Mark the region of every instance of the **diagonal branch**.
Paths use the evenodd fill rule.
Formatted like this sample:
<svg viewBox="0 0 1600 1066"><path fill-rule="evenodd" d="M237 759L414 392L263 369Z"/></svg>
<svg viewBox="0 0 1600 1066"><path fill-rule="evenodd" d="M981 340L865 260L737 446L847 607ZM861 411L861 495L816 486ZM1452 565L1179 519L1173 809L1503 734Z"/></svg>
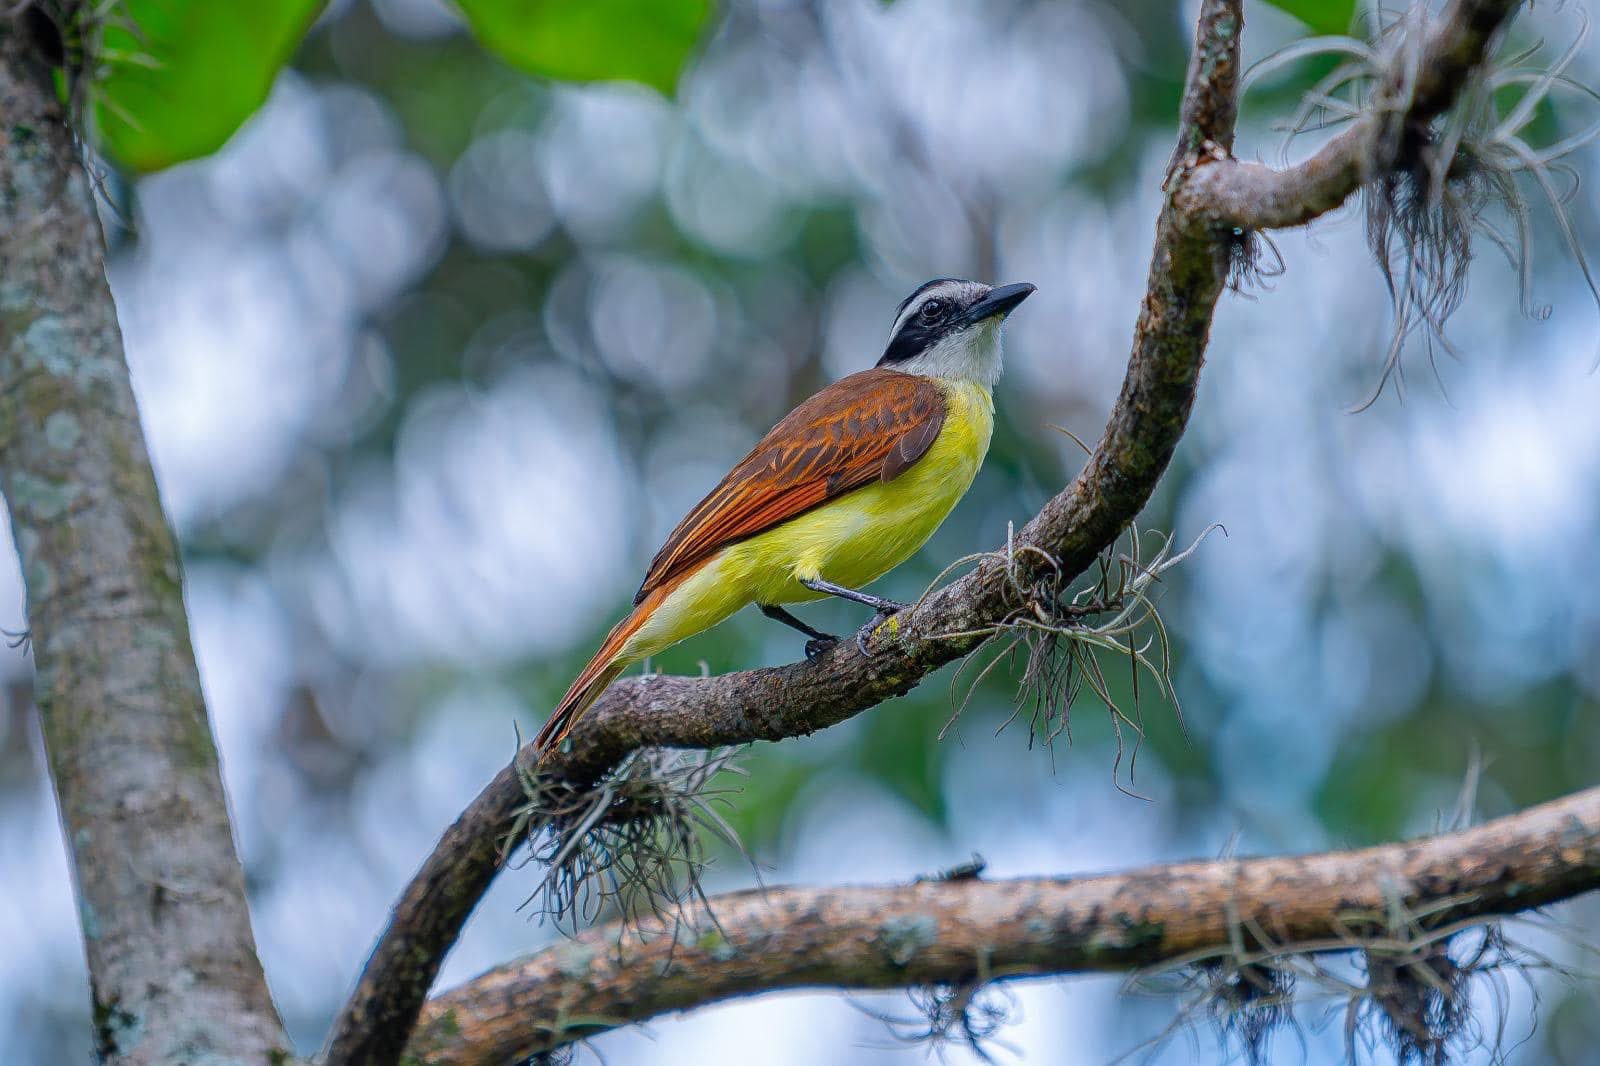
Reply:
<svg viewBox="0 0 1600 1066"><path fill-rule="evenodd" d="M37 706L70 857L87 951L98 1059L107 1063L142 1064L229 1058L258 1062L287 1055L288 1040L274 1010L256 951L213 740L185 616L178 550L160 505L102 263L102 238L83 167L51 75L18 19L0 11L0 382L0 476L23 569Z"/></svg>
<svg viewBox="0 0 1600 1066"><path fill-rule="evenodd" d="M1022 529L1014 546L1036 548L1059 562L1063 575L1078 575L1118 537L1148 501L1186 426L1203 360L1213 309L1227 277L1234 244L1233 225L1194 186L1241 165L1227 162L1232 147L1243 20L1241 0L1203 0L1165 203L1158 218L1151 267L1122 390L1098 445L1082 472ZM992 559L897 617L897 632L866 658L847 640L816 661L708 678L663 677L617 683L578 723L571 749L540 769L579 786L596 781L631 751L654 746L705 748L810 734L914 688L929 672L972 651L982 638L948 636L979 631L1012 611L1005 563ZM445 955L501 866L503 841L526 798L517 770L532 771L536 756L526 750L485 788L446 832L400 898L353 994L333 1027L327 1048L329 1063L395 1063ZM1456 0L1431 39L1438 68L1419 85L1411 104L1421 118L1448 106L1498 26L1510 17L1520 0ZM1022 584L1030 584L1042 557L1025 551L1012 553ZM1291 224L1317 214L1308 206Z"/></svg>
<svg viewBox="0 0 1600 1066"><path fill-rule="evenodd" d="M508 1063L618 1026L745 995L792 988L890 989L1048 974L1121 971L1224 953L1241 937L1309 951L1356 947L1365 935L1384 930L1396 911L1412 915L1418 934L1473 919L1521 912L1600 888L1600 787L1464 831L1361 850L1313 855L1161 865L1127 873L1068 879L926 881L900 886L751 890L713 898L698 940L661 922L600 927L477 978L429 1003L406 1055L431 1065Z"/></svg>

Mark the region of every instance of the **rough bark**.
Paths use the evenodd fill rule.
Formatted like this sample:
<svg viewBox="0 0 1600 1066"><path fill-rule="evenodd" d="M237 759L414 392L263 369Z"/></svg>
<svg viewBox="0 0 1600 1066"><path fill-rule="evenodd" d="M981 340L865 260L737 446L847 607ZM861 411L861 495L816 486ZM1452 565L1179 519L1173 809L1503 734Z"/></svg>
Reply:
<svg viewBox="0 0 1600 1066"><path fill-rule="evenodd" d="M1240 0L1204 0L1149 275L1124 384L1104 432L1084 470L1021 530L1014 542L1052 555L1064 575L1078 575L1115 541L1148 501L1185 428L1195 393L1215 302L1225 284L1240 228L1297 225L1328 209L1395 157L1372 154L1366 143L1357 169L1322 175L1329 161L1273 178L1287 188L1307 187L1305 204L1291 208L1266 196L1259 217L1243 218L1247 195L1232 196L1228 181L1259 182L1261 170L1231 160L1243 15ZM996 556L904 612L875 637L872 657L862 656L848 640L815 661L708 678L663 677L618 682L579 722L569 751L549 760L541 770L579 786L596 780L633 750L652 746L705 748L804 735L832 725L915 687L929 672L972 651L981 638L949 636L989 627L1016 608L1002 562ZM501 866L503 839L526 796L515 766L498 775L447 830L401 898L329 1040L328 1057L333 1063L393 1063L446 953ZM1520 0L1454 0L1427 39L1428 70L1414 78L1385 121L1424 124L1448 107ZM1039 557L1017 555L1026 582ZM520 770L534 770L532 750L518 756ZM1389 79L1401 85L1399 57Z"/></svg>
<svg viewBox="0 0 1600 1066"><path fill-rule="evenodd" d="M655 920L595 928L532 956L497 968L429 1003L404 1060L433 1066L507 1064L600 1031L739 996L792 988L882 989L1095 971L1123 971L1206 954L1227 955L1238 941L1314 950L1349 949L1367 935L1405 936L1390 926L1397 911L1412 915L1419 931L1531 909L1600 887L1600 789L1592 789L1466 831L1361 850L1312 855L1163 865L1126 873L1067 879L926 881L900 886L760 889L714 897L695 930L686 932Z"/></svg>
<svg viewBox="0 0 1600 1066"><path fill-rule="evenodd" d="M102 1060L126 1064L281 1060L288 1045L258 963L214 745L187 628L178 553L159 501L122 350L114 306L102 269L102 239L85 172L49 75L17 21L0 13L0 476L25 577L37 704L76 885L92 989L96 1047Z"/></svg>

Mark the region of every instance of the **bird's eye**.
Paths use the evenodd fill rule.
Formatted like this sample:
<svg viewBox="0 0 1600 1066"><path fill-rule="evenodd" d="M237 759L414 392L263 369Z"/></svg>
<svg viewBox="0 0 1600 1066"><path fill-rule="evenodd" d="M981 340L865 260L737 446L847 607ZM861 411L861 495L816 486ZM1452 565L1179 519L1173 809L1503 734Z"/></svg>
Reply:
<svg viewBox="0 0 1600 1066"><path fill-rule="evenodd" d="M937 319L945 312L946 302L938 297L927 301L923 306L920 313L923 320L932 321Z"/></svg>

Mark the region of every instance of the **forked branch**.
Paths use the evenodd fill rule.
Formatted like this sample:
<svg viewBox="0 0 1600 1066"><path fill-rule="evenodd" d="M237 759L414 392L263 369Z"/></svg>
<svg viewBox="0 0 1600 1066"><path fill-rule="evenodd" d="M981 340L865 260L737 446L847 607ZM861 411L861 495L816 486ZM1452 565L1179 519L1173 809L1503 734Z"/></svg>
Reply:
<svg viewBox="0 0 1600 1066"><path fill-rule="evenodd" d="M1408 34L1396 38L1372 105L1303 163L1282 170L1230 158L1217 158L1193 169L1176 198L1182 211L1193 218L1246 230L1290 228L1303 225L1342 205L1358 189L1393 169L1416 134L1453 106L1464 83L1485 61L1521 0L1453 0L1440 17L1426 25L1421 41Z"/></svg>
<svg viewBox="0 0 1600 1066"><path fill-rule="evenodd" d="M1215 303L1226 282L1235 247L1234 216L1244 211L1212 188L1235 172L1258 181L1255 171L1229 161L1237 108L1242 0L1203 0L1166 200L1158 218L1151 267L1123 387L1098 445L1079 475L1018 533L1015 559L1051 558L1068 577L1082 573L1124 530L1148 501L1185 428L1197 385ZM661 677L617 683L586 715L573 734L571 750L548 761L541 772L579 788L600 779L631 752L648 747L711 748L804 735L830 726L914 687L931 671L974 650L983 637L949 638L950 633L979 634L1006 617L1016 579L998 555L900 615L892 640L880 637L873 656L862 656L848 640L815 661L708 678ZM334 1027L327 1049L330 1063L395 1063L447 951L502 865L503 842L527 796L520 775L534 768L534 753L526 751L496 777L449 828L400 898L353 995ZM1422 121L1446 107L1520 0L1456 0L1427 39L1434 68L1416 83L1407 107ZM1314 217L1374 173L1370 167L1315 181L1301 174L1276 180L1306 185L1304 204L1266 209L1250 225L1295 225Z"/></svg>

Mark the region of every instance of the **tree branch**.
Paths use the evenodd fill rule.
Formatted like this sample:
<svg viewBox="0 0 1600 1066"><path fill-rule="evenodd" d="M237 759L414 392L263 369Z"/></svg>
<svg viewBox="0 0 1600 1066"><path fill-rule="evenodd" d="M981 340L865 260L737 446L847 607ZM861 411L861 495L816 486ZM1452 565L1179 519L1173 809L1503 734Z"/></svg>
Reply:
<svg viewBox="0 0 1600 1066"><path fill-rule="evenodd" d="M653 921L602 926L522 960L497 968L429 1003L406 1057L434 1065L508 1063L619 1026L744 995L791 988L889 989L1047 974L1129 970L1228 949L1239 938L1324 950L1357 947L1361 936L1387 933L1396 909L1414 917L1419 932L1471 919L1526 911L1600 887L1600 787L1461 832L1361 850L1312 855L1163 865L1127 873L1071 879L926 881L904 886L758 889L713 898L696 940L669 924Z"/></svg>
<svg viewBox="0 0 1600 1066"><path fill-rule="evenodd" d="M1095 451L1079 475L1020 531L1013 546L1036 549L1055 560L1063 576L1079 575L1112 544L1148 501L1186 426L1203 360L1213 309L1227 278L1235 238L1212 200L1190 190L1230 157L1237 106L1242 0L1203 0L1165 201L1157 221L1153 257L1123 388ZM619 682L579 721L570 750L538 768L577 787L596 781L630 752L647 747L705 748L806 735L914 688L929 672L974 650L982 638L964 635L992 626L1016 609L1006 563L997 555L896 618L893 635L879 634L872 657L862 656L848 640L816 661L708 678L660 677ZM503 841L526 797L518 772L533 772L537 757L527 749L486 787L443 836L397 903L354 992L329 1036L328 1062L389 1065L395 1061L446 953L501 866ZM1515 0L1459 0L1431 39L1439 65L1417 84L1414 108L1448 106L1494 30L1516 7ZM1040 576L1044 556L1018 550L1010 563L1025 585Z"/></svg>
<svg viewBox="0 0 1600 1066"><path fill-rule="evenodd" d="M102 268L102 240L89 187L50 74L14 16L0 13L0 382L0 475L24 572L38 706L53 780L73 865L92 990L96 1045L102 1061L132 1064L191 1062L201 1057L262 1062L288 1048L256 952L212 737L186 623L177 548L162 511L124 360L114 307Z"/></svg>
<svg viewBox="0 0 1600 1066"><path fill-rule="evenodd" d="M1426 142L1425 133L1432 121L1453 106L1463 84L1484 61L1522 0L1453 0L1419 43L1408 36L1399 39L1380 81L1375 105L1300 165L1282 170L1225 157L1196 168L1178 197L1182 211L1217 226L1252 230L1296 227L1342 205L1361 186L1398 166L1407 148Z"/></svg>

